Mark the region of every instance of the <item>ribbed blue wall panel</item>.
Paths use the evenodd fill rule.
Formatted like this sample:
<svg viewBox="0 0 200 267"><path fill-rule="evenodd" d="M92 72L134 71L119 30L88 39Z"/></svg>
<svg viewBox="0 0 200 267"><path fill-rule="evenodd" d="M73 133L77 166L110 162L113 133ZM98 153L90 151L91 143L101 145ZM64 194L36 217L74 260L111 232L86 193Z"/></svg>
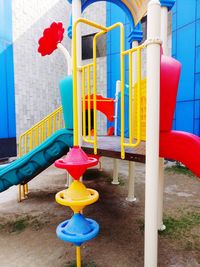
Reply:
<svg viewBox="0 0 200 267"><path fill-rule="evenodd" d="M187 131L195 134L200 136L200 0L195 0L191 1L185 0L176 0L176 3L173 9L172 24L172 41L173 39L172 55L179 60L182 64L182 69L177 100L176 112L173 127L174 125L174 129Z"/></svg>
<svg viewBox="0 0 200 267"><path fill-rule="evenodd" d="M0 0L0 97L0 145L7 144L8 156L14 155L15 147L16 128L15 115L15 104L14 81L14 74L13 57L12 34L12 0ZM0 158L7 155L1 155L1 148L0 150ZM12 145L9 147L9 140L11 140ZM8 152L12 150L11 154Z"/></svg>
<svg viewBox="0 0 200 267"><path fill-rule="evenodd" d="M107 34L107 93L108 97L112 97L113 98L115 97L116 81L121 79L120 78L120 39L119 28L116 28ZM131 31L131 29L128 18L125 12L118 6L112 3L108 2L106 3L107 9L107 26L109 26L113 24L118 22L122 22L124 24L125 32L125 49L129 49L130 48L130 44L128 41L128 37ZM128 65L127 56L125 59L125 69L127 70L128 69ZM128 81L128 73L127 71L125 72L126 82ZM108 122L108 127L109 127L114 124ZM119 129L120 125L118 125Z"/></svg>
<svg viewBox="0 0 200 267"><path fill-rule="evenodd" d="M200 0L194 0L190 1L186 0L176 0L176 3L173 8L172 19L172 40L173 38L172 53L173 57L177 58L182 64L182 70L177 99L176 111L174 116L173 127L174 129L187 131L196 134L200 136L200 103L199 105L200 97ZM119 60L119 34L116 29L107 35L107 59L108 67L107 71L108 97L114 97L116 80L120 79ZM119 21L125 24L126 38L125 45L127 50L130 47L127 38L130 31L128 20L124 12L117 6L107 2L107 26ZM127 70L128 66L126 61L126 81L128 77Z"/></svg>

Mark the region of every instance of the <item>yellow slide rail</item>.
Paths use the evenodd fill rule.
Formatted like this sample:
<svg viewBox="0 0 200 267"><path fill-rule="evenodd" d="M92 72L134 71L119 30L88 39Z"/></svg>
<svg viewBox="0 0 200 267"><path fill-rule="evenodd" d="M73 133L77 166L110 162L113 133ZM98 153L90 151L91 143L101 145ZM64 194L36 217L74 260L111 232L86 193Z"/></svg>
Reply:
<svg viewBox="0 0 200 267"><path fill-rule="evenodd" d="M26 154L36 147L40 145L43 142L55 132L60 129L64 128L64 124L62 111L62 107L58 108L32 127L21 135L20 134L19 141L19 145L18 156L20 157ZM27 184L19 185L18 188L18 200L19 202L26 198L28 194L28 182Z"/></svg>
<svg viewBox="0 0 200 267"><path fill-rule="evenodd" d="M19 154L18 152L19 157L20 157L31 151L33 149L39 145L43 142L55 132L60 129L64 128L63 116L62 111L62 107L59 107L54 111L46 117L32 127L21 135L20 134L19 141Z"/></svg>

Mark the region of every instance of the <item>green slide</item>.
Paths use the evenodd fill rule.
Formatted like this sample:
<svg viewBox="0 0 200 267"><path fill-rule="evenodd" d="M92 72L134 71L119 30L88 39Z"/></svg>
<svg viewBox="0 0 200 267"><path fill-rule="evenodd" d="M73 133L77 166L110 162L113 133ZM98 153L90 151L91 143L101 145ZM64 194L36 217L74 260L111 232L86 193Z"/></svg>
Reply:
<svg viewBox="0 0 200 267"><path fill-rule="evenodd" d="M69 148L73 146L73 93L72 76L68 76L60 81L60 91L62 103L65 126L68 129L62 129L57 131L50 137L37 147L25 155L13 162L5 166L0 167L0 193L12 186L29 182L32 179L52 164L58 159L64 155L68 152Z"/></svg>
<svg viewBox="0 0 200 267"><path fill-rule="evenodd" d="M4 167L0 167L0 192L5 190L14 185L22 184L28 182L41 172L54 163L54 161L58 159L64 155L68 152L69 148L73 146L73 131L71 130L61 129L56 132L39 146L20 158Z"/></svg>

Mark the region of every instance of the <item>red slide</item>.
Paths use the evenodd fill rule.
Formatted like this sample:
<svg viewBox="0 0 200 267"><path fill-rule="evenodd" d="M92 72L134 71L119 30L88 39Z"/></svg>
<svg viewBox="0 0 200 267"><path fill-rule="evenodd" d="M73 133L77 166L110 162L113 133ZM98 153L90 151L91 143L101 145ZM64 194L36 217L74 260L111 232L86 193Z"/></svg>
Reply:
<svg viewBox="0 0 200 267"><path fill-rule="evenodd" d="M177 92L181 69L180 63L173 58L161 55L161 79L160 83L161 87L160 96L160 156L170 159L177 160L181 162L187 167L196 175L200 178L200 138L192 134L185 132L175 131L171 130L175 108Z"/></svg>
<svg viewBox="0 0 200 267"><path fill-rule="evenodd" d="M160 156L163 157L170 159L174 159L180 161L196 175L200 178L200 139L199 137L189 133L176 131L172 131L168 132L161 132L160 137Z"/></svg>

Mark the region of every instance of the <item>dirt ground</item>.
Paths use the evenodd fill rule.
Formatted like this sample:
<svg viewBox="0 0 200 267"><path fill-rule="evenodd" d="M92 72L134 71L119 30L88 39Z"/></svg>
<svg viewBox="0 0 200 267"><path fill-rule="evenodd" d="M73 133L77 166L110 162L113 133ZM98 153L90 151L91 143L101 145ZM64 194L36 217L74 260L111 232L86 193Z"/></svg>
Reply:
<svg viewBox="0 0 200 267"><path fill-rule="evenodd" d="M54 199L57 192L63 190L66 179L65 171L50 167L31 182L29 198L21 203L15 201L16 187L0 194L0 267L56 267L74 266L75 252L73 245L65 243L56 237L55 230L59 223L71 217L72 213L69 208L57 204ZM100 232L98 237L82 246L83 267L138 267L143 266L144 257L143 253L144 241L144 164L136 164L136 193L137 201L129 204L125 199L127 195L127 177L128 163L123 161L120 166L120 185L111 185L112 169L112 160L103 158L103 172L93 169L88 170L84 179L86 186L97 190L101 196L98 202L84 209L84 215L97 221L100 225ZM159 267L195 267L200 266L200 180L182 171L173 173L173 167L165 171L164 219L167 229L159 235Z"/></svg>

